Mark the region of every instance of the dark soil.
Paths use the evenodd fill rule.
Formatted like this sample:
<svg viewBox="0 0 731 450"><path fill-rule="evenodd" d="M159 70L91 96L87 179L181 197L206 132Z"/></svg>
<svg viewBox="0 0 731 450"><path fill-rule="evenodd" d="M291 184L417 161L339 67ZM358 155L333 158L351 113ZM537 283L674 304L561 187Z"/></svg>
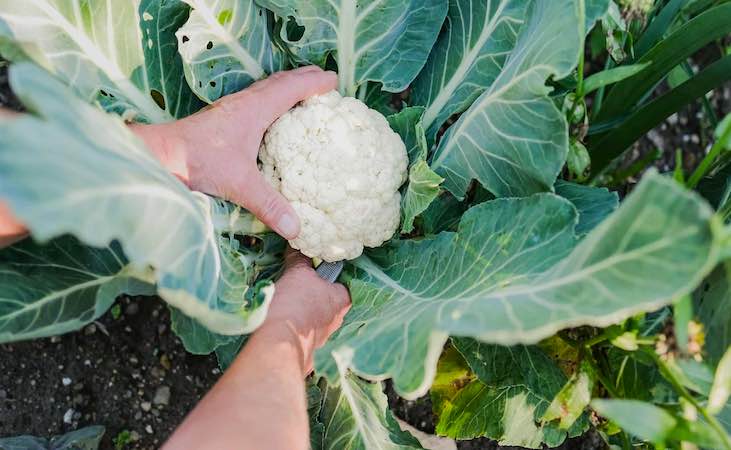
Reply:
<svg viewBox="0 0 731 450"><path fill-rule="evenodd" d="M100 424L107 428L101 449L113 448L112 439L125 429L137 440L124 449L156 449L164 441L220 375L215 357L194 356L186 352L177 338L169 329L169 313L163 302L155 298L121 298L116 301L122 312L116 320L110 312L81 331L58 337L0 346L0 436L27 434L48 437L89 425Z"/></svg>

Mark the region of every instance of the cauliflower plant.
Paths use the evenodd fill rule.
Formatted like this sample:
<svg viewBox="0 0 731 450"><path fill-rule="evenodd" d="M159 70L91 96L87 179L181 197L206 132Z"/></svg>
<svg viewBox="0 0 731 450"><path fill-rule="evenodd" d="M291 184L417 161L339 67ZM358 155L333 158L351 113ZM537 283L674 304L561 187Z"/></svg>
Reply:
<svg viewBox="0 0 731 450"><path fill-rule="evenodd" d="M377 247L391 237L399 225L400 213L400 196L398 189L406 179L408 160L404 144L382 115L355 98L342 97L336 90L323 95L312 97L279 118L269 129L262 143L259 154L264 175L290 202L300 218L301 234L289 244L309 257L332 261L357 258L365 247Z"/></svg>

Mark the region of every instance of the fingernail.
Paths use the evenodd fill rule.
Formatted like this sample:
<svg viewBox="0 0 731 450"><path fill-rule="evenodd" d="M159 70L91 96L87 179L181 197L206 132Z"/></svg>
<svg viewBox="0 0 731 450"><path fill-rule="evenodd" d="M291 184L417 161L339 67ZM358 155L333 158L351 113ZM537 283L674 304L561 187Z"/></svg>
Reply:
<svg viewBox="0 0 731 450"><path fill-rule="evenodd" d="M281 233L285 238L289 239L293 239L297 237L299 230L299 223L298 219L291 214L286 212L280 219L278 223L278 227Z"/></svg>

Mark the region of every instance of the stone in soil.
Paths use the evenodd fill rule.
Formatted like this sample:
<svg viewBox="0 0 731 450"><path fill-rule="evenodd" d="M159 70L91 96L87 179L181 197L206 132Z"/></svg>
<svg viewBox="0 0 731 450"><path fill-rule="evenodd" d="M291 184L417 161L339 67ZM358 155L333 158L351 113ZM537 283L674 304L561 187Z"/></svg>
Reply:
<svg viewBox="0 0 731 450"><path fill-rule="evenodd" d="M170 387L166 386L160 386L156 391L153 400L153 404L158 405L168 405L171 395Z"/></svg>

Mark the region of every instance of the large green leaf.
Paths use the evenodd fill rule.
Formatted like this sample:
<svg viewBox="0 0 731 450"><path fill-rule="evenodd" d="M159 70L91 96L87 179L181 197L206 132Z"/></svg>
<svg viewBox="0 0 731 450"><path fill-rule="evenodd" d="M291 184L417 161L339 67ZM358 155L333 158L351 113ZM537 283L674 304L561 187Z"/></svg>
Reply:
<svg viewBox="0 0 731 450"><path fill-rule="evenodd" d="M523 22L528 4L528 0L450 0L447 21L423 70L414 82L411 92L413 104L425 105L424 126L432 139L442 124L452 115L466 110L477 97L494 83L516 42L518 32Z"/></svg>
<svg viewBox="0 0 731 450"><path fill-rule="evenodd" d="M103 247L117 239L128 259L137 267L153 266L158 293L167 301L214 331L225 334L239 334L251 331L263 320L273 288L266 288L266 301L257 303L258 308L248 309L242 291L236 299L219 295L219 284L227 283L214 220L223 204L199 194L194 194L162 167L117 117L105 114L78 99L60 83L35 66L27 63L11 67L10 79L15 91L28 108L37 113L0 122L0 193L37 239L44 241L63 234L72 234L88 245Z"/></svg>
<svg viewBox="0 0 731 450"><path fill-rule="evenodd" d="M316 355L316 368L333 378L335 357L361 375L374 378L393 377L397 391L410 398L425 392L432 380L438 356L448 335L474 337L483 341L504 344L533 343L567 327L582 325L607 326L642 311L654 310L692 289L713 266L719 255L714 233L717 222L708 206L696 196L684 191L672 181L652 173L637 187L620 208L576 245L574 230L577 212L569 202L552 194L539 194L526 198L492 200L471 208L462 218L457 232L444 232L431 239L395 243L353 261L354 271L349 282L353 305L342 327Z"/></svg>
<svg viewBox="0 0 731 450"><path fill-rule="evenodd" d="M727 263L719 265L704 281L694 295L694 308L697 315L704 326L707 337L705 348L712 362L718 362L731 343L731 268Z"/></svg>
<svg viewBox="0 0 731 450"><path fill-rule="evenodd" d="M120 113L127 118L155 122L163 122L192 112L196 107L196 103L180 71L181 65L175 50L173 28L186 18L187 6L178 1L148 0L133 0L118 2L99 0L0 0L0 41L9 41L13 46L21 48L26 55L49 70L87 99L98 98L107 109Z"/></svg>
<svg viewBox="0 0 731 450"><path fill-rule="evenodd" d="M579 212L579 221L576 227L576 233L580 236L584 235L590 231L600 223L618 207L619 199L616 192L610 192L608 189L582 185L564 181L559 179L554 186L556 193L572 202Z"/></svg>
<svg viewBox="0 0 731 450"><path fill-rule="evenodd" d="M105 248L96 249L85 247L75 239L65 236L51 241L44 246L28 240L0 251L0 343L55 335L80 329L103 314L112 304L119 294L152 295L155 287L137 279L145 277L129 265L119 245L115 242Z"/></svg>
<svg viewBox="0 0 731 450"><path fill-rule="evenodd" d="M267 16L264 10L255 5L253 0L183 0L193 8L188 21L177 33L180 52L184 61L185 75L190 86L199 97L210 103L225 95L239 91L258 79L283 68L283 59L281 53L273 47L268 31Z"/></svg>
<svg viewBox="0 0 731 450"><path fill-rule="evenodd" d="M564 116L547 96L550 91L545 84L548 77L562 78L570 74L577 63L583 35L582 28L581 0L536 0L531 6L527 20L521 29L517 43L495 80L444 135L432 159L431 168L446 179L444 186L456 196L462 198L471 180L476 179L496 196L523 196L538 192L551 190L556 177L564 163L568 149L567 125Z"/></svg>
<svg viewBox="0 0 731 450"><path fill-rule="evenodd" d="M178 52L178 45L175 33L186 21L189 15L189 7L180 0L142 0L140 6L140 25L145 41L143 47L145 62L148 72L149 85L153 99L162 108L175 118L181 118L194 113L201 109L204 103L194 95L186 83L183 62ZM108 96L101 98L107 100Z"/></svg>
<svg viewBox="0 0 731 450"><path fill-rule="evenodd" d="M98 426L90 426L76 430L71 431L63 435L55 436L49 440L44 438L35 437L26 435L0 439L0 450L97 450L105 431L105 427L96 425Z"/></svg>
<svg viewBox="0 0 731 450"><path fill-rule="evenodd" d="M328 56L332 55L337 64L339 76L339 89L342 94L354 96L359 86L368 81L381 82L384 90L390 92L399 92L405 89L422 68L436 39L446 14L447 4L442 0L257 0L258 3L285 18L292 16L305 29L301 39L294 41L288 40L286 35L281 36L300 59L325 67Z"/></svg>
<svg viewBox="0 0 731 450"><path fill-rule="evenodd" d="M312 439L312 443L321 445L312 450L368 450L372 449L393 450L411 450L422 449L419 441L407 432L401 430L393 415L388 409L388 403L381 382L372 383L362 380L351 374L342 376L337 387L321 379L319 383L321 399L320 409L311 404L310 410L319 412L317 423L318 435Z"/></svg>
<svg viewBox="0 0 731 450"><path fill-rule="evenodd" d="M510 347L482 344L472 339L460 338L451 340L477 377L465 384L458 382L465 374L452 369L452 365L445 366L457 376L453 384L457 388L448 394L444 389L438 389L441 401L435 404L435 412L439 417L436 429L437 433L460 439L469 439L485 435L503 445L539 448L543 442L550 447L560 445L566 438L568 432L559 430L554 423L541 424L541 418L553 399L561 390L568 379L540 348L533 346L520 346ZM571 435L578 435L588 425L585 420L572 429Z"/></svg>

